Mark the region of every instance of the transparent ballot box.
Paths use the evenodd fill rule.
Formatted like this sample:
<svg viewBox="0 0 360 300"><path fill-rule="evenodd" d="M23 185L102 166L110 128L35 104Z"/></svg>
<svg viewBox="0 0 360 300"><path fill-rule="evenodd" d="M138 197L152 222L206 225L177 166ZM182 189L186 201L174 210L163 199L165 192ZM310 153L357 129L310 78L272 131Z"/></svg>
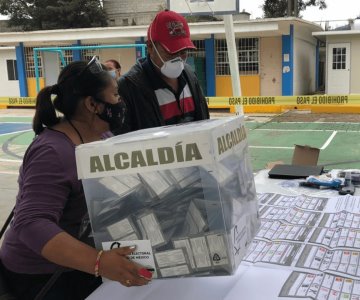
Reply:
<svg viewBox="0 0 360 300"><path fill-rule="evenodd" d="M83 183L95 244L98 249L108 249L116 246L137 245L137 249L131 258L154 270L156 278L192 276L211 276L233 274L244 255L259 226L258 208L255 187L248 149L243 117L231 117L142 130L114 137L103 141L80 145L76 149L76 157L78 174Z"/></svg>

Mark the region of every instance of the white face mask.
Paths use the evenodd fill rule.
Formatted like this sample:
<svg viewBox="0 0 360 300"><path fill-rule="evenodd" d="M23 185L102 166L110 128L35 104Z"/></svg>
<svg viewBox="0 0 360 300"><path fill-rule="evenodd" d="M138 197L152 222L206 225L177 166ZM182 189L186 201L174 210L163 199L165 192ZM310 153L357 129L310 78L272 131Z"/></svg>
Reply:
<svg viewBox="0 0 360 300"><path fill-rule="evenodd" d="M175 57L175 58L165 62L162 58L153 42L152 43L154 48L161 61L163 62L163 66L160 68L153 62L155 66L159 68L162 74L167 77L170 78L174 79L179 77L184 69L184 62L182 58L180 57Z"/></svg>

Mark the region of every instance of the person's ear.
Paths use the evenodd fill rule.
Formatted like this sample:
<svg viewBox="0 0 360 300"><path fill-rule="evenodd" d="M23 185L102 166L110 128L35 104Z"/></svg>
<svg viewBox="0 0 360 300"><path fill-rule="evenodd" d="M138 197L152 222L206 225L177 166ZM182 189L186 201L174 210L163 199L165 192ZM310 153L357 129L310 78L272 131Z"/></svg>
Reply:
<svg viewBox="0 0 360 300"><path fill-rule="evenodd" d="M92 113L99 113L98 108L98 102L96 102L92 96L86 96L84 100L84 104L86 109Z"/></svg>
<svg viewBox="0 0 360 300"><path fill-rule="evenodd" d="M147 46L147 50L149 54L152 54L154 50L153 42L152 44L150 40L149 40L146 42Z"/></svg>
<svg viewBox="0 0 360 300"><path fill-rule="evenodd" d="M147 40L146 43L148 49L153 47L153 46L150 40Z"/></svg>

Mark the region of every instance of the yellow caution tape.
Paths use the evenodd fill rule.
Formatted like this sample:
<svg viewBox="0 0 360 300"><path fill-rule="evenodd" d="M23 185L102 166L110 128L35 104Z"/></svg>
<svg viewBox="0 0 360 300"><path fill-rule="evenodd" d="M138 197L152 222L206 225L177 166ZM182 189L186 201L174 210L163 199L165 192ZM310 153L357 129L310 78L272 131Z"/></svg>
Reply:
<svg viewBox="0 0 360 300"><path fill-rule="evenodd" d="M35 106L36 102L36 98L34 97L0 97L0 104L2 104L8 106Z"/></svg>
<svg viewBox="0 0 360 300"><path fill-rule="evenodd" d="M263 106L270 105L290 105L294 106L309 105L318 105L322 106L331 105L360 105L360 94L355 95L320 95L298 96L253 96L231 97L206 97L209 107L228 107L238 105L248 106L253 105L259 105Z"/></svg>
<svg viewBox="0 0 360 300"><path fill-rule="evenodd" d="M320 95L298 96L253 96L231 97L207 97L206 99L210 108L229 108L236 105L251 106L283 106L287 105L294 106L326 106L330 105L341 106L349 106L360 105L360 94L356 94L352 95ZM0 104L8 106L35 106L36 102L36 97L0 97Z"/></svg>

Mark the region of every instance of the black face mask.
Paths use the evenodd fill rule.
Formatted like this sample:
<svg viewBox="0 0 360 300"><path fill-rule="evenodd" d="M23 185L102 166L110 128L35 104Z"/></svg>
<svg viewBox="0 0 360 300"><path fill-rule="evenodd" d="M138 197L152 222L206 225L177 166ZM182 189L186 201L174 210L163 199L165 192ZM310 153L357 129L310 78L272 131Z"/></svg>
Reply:
<svg viewBox="0 0 360 300"><path fill-rule="evenodd" d="M104 104L104 109L101 114L97 114L99 118L106 122L110 125L110 129L113 133L115 135L119 134L122 132L122 128L124 124L125 118L126 108L126 104L121 99L118 103L114 104L108 103L103 101L99 99L96 100Z"/></svg>

